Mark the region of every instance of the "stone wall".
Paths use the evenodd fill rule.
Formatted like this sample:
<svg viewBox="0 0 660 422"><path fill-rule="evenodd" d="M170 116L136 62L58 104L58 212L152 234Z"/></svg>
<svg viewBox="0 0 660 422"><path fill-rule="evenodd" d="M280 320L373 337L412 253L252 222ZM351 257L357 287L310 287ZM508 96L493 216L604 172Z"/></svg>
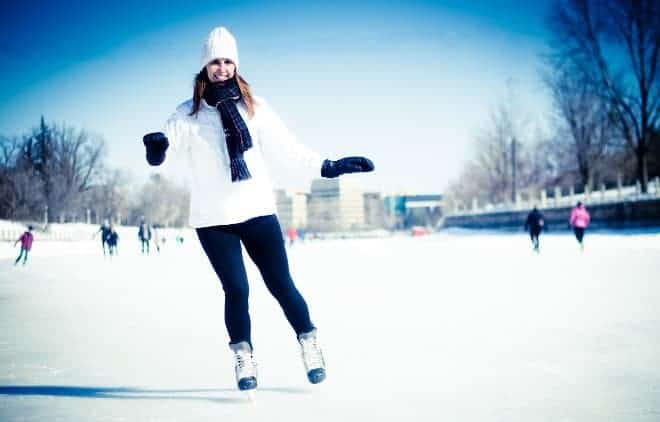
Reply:
<svg viewBox="0 0 660 422"><path fill-rule="evenodd" d="M660 198L651 200L627 201L591 205L587 204L587 209L591 215L592 221L590 228L627 228L660 227ZM444 228L454 227L478 229L513 229L522 228L526 219L529 210L522 211L508 211L488 213L480 213L445 217L443 224ZM571 207L561 207L557 208L540 209L544 216L549 231L567 229Z"/></svg>

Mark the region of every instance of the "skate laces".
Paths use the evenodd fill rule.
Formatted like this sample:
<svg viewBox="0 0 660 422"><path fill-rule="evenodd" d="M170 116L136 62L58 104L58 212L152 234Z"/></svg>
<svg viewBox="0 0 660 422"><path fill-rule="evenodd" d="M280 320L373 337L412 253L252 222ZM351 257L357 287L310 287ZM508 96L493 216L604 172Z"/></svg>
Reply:
<svg viewBox="0 0 660 422"><path fill-rule="evenodd" d="M236 363L235 367L237 376L239 379L256 375L256 364L251 353L247 352L248 353L235 353Z"/></svg>
<svg viewBox="0 0 660 422"><path fill-rule="evenodd" d="M315 336L308 339L301 339L300 341L302 348L304 362L308 370L325 367L321 349Z"/></svg>

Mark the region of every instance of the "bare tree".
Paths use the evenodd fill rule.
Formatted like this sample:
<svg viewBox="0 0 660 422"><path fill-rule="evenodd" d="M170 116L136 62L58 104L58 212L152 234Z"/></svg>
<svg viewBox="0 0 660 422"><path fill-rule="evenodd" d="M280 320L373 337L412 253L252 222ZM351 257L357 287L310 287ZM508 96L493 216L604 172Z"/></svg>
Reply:
<svg viewBox="0 0 660 422"><path fill-rule="evenodd" d="M83 196L83 207L89 209L96 218L96 222L101 222L105 219L112 220L116 218L120 215L128 217L130 212L130 175L124 171L118 169L112 170L108 169L104 169L97 183L85 192Z"/></svg>
<svg viewBox="0 0 660 422"><path fill-rule="evenodd" d="M48 125L42 116L40 125L29 134L21 137L0 137L0 215L7 218L40 218L46 205L51 215L62 215L66 213L82 213L83 194L97 182L101 173L104 153L104 141L99 137L91 135L84 131L65 126Z"/></svg>
<svg viewBox="0 0 660 422"><path fill-rule="evenodd" d="M510 113L503 106L492 115L492 127L478 138L477 145L478 150L476 160L477 168L481 169L482 174L477 177L485 191L485 199L490 202L504 202L509 198L512 187L512 155L511 142L515 140L515 135Z"/></svg>
<svg viewBox="0 0 660 422"><path fill-rule="evenodd" d="M609 104L613 119L623 139L635 154L637 161L637 178L641 182L643 191L647 192L648 172L647 156L653 130L657 130L660 117L660 91L656 77L660 39L660 3L656 0L557 0L548 23L554 35L552 45L554 52L553 58L558 67L566 66L572 71L580 73L598 88L598 92Z"/></svg>
<svg viewBox="0 0 660 422"><path fill-rule="evenodd" d="M81 209L82 194L94 185L101 173L101 167L105 149L103 139L92 135L85 131L66 126L47 125L42 117L40 127L35 129L31 138L26 141L30 146L30 157L33 166L41 178L46 204L54 214L69 212Z"/></svg>
<svg viewBox="0 0 660 422"><path fill-rule="evenodd" d="M538 127L534 133L530 132L527 136L526 142L522 147L517 160L518 172L518 185L524 188L530 188L533 190L539 190L555 184L556 165L551 154L549 153L548 136Z"/></svg>
<svg viewBox="0 0 660 422"><path fill-rule="evenodd" d="M42 200L40 179L33 168L29 159L31 144L18 137L9 137L1 136L0 141L0 218L30 218L40 211Z"/></svg>
<svg viewBox="0 0 660 422"><path fill-rule="evenodd" d="M451 199L469 207L472 200L477 199L481 204L489 203L493 204L507 202L513 199L512 194L515 189L539 189L545 182L545 172L548 165L544 156L540 153L539 144L532 141L533 136L527 128L528 124L521 114L514 112L511 98L501 104L492 114L489 127L480 134L475 142L476 156L465 165L459 178L450 184L448 191Z"/></svg>
<svg viewBox="0 0 660 422"><path fill-rule="evenodd" d="M185 188L174 184L162 176L155 174L150 179L144 186L135 199L135 203L131 211L131 220L137 223L143 215L150 223L161 224L167 226L172 225L181 226L187 223L189 212L189 193Z"/></svg>
<svg viewBox="0 0 660 422"><path fill-rule="evenodd" d="M5 218L11 218L16 208L16 195L13 175L15 171L16 161L20 147L18 139L2 136L0 138L0 217Z"/></svg>
<svg viewBox="0 0 660 422"><path fill-rule="evenodd" d="M573 72L566 68L551 68L545 79L547 85L552 95L558 123L557 132L553 139L554 146L562 153L569 157L572 164L562 170L566 173L576 172L583 186L588 184L592 185L599 169L609 149L616 145L618 139L613 123L612 115L608 105L598 94L596 88L582 74Z"/></svg>

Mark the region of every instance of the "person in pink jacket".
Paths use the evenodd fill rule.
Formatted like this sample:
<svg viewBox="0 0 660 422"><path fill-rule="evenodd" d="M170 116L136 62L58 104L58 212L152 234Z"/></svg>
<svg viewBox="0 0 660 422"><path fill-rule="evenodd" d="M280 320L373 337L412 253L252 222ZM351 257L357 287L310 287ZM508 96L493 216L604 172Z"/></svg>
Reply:
<svg viewBox="0 0 660 422"><path fill-rule="evenodd" d="M15 261L14 265L18 264L22 257L23 259L23 265L25 265L27 260L28 254L31 248L33 241L33 236L32 232L33 228L32 226L28 226L28 231L24 232L16 241L14 244L15 247L20 241L21 245L21 250L19 255Z"/></svg>
<svg viewBox="0 0 660 422"><path fill-rule="evenodd" d="M578 202L576 206L572 210L570 215L569 224L573 229L576 237L582 249L584 248L583 241L585 231L588 226L590 222L590 216L588 212L582 203Z"/></svg>

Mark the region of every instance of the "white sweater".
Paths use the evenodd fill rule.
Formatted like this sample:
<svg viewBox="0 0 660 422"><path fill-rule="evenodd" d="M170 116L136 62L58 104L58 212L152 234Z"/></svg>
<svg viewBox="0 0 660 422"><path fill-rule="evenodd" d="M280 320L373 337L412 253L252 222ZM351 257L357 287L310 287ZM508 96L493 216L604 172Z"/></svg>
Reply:
<svg viewBox="0 0 660 422"><path fill-rule="evenodd" d="M262 98L255 98L257 103L253 118L249 119L246 106L240 101L238 109L249 130L254 146L244 153L244 158L252 178L235 182L231 182L230 162L219 112L202 100L197 116L189 116L192 106L192 99L182 103L166 123L164 131L170 142L166 160L183 158L188 160L185 164L190 174L191 189L190 212L190 225L195 228L240 223L252 218L277 213L272 185L266 164L269 159L280 159L291 165L313 168L320 174L322 160L320 155L297 142L280 118Z"/></svg>

